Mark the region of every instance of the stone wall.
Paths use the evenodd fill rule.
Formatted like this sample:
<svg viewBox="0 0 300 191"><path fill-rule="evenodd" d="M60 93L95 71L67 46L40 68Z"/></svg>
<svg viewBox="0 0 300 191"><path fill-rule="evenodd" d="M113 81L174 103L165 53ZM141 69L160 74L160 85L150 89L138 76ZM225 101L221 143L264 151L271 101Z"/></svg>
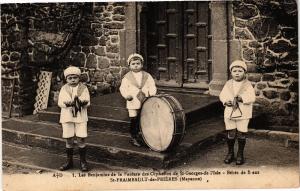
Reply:
<svg viewBox="0 0 300 191"><path fill-rule="evenodd" d="M269 122L269 125L294 126L298 126L298 50L297 17L297 5L295 0L278 0L274 1L256 0L243 0L233 2L233 27L232 34L234 39L239 41L241 45L240 55L243 60L247 63L249 70L248 78L253 84L255 88L257 97L255 111L261 114L265 114L265 120Z"/></svg>
<svg viewBox="0 0 300 191"><path fill-rule="evenodd" d="M49 102L49 106L56 105L59 90L64 83L63 74L63 69L70 65L74 65L80 67L83 73L82 79L87 85L92 95L108 93L116 91L120 83L121 76L127 72L126 66L124 61L120 62L120 33L125 30L125 3L112 3L100 2L98 3L50 3L28 4L4 4L1 7L2 69L2 77L12 77L16 78L16 84L14 92L14 101L12 114L19 116L32 113L38 75L40 70L52 71L53 73Z"/></svg>
<svg viewBox="0 0 300 191"><path fill-rule="evenodd" d="M13 99L12 103L11 110L13 116L19 116L25 114L29 114L33 110L33 106L34 100L31 98L35 96L36 81L34 76L32 72L27 66L27 60L28 56L26 50L26 46L28 30L28 27L26 27L26 23L23 19L26 13L22 6L18 4L2 4L1 7L1 62L2 84L2 89L10 89L13 83L9 83L8 79L15 80L15 84L13 94ZM9 104L8 100L3 100L2 105L3 108L8 108L9 106L4 104Z"/></svg>
<svg viewBox="0 0 300 191"><path fill-rule="evenodd" d="M114 92L118 89L122 75L127 72L125 63L120 61L120 32L125 30L125 3L110 3L100 2L98 3L85 3L85 6L80 28L77 35L78 37L71 48L68 55L64 59L64 65L74 65L80 67L83 73L82 79L85 81L92 95L102 94ZM54 77L52 85L52 90L50 98L53 102L49 104L52 105L57 101L58 92L63 82L62 70Z"/></svg>

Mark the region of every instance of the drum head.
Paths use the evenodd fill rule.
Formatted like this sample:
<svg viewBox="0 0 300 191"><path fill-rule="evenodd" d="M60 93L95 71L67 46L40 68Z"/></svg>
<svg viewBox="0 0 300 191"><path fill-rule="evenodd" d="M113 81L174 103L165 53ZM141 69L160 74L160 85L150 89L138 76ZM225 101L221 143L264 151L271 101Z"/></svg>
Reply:
<svg viewBox="0 0 300 191"><path fill-rule="evenodd" d="M167 150L172 140L174 132L174 117L170 106L167 101L164 100L164 98L154 97L150 97L144 102L141 112L141 119L140 121L141 125L141 129L145 143L153 150L156 151L163 151Z"/></svg>

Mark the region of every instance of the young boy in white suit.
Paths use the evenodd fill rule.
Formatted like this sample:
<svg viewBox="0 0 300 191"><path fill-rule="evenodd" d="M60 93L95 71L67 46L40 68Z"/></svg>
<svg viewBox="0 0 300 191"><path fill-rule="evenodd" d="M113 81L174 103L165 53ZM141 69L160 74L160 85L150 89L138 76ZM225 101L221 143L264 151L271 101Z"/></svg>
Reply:
<svg viewBox="0 0 300 191"><path fill-rule="evenodd" d="M137 139L139 131L139 117L141 106L146 97L152 96L156 94L157 89L154 81L152 77L148 72L142 71L144 61L142 56L138 54L134 53L129 56L127 60L128 65L130 70L123 78L121 83L120 90L121 95L127 100L126 104L128 111L130 119L130 133L132 138L131 143L136 146L141 146Z"/></svg>
<svg viewBox="0 0 300 191"><path fill-rule="evenodd" d="M86 86L79 82L81 73L80 69L73 66L71 66L64 70L64 74L67 83L61 88L59 95L58 101L58 105L61 109L60 118L60 122L62 125L63 133L62 137L66 139L66 146L67 162L59 168L62 171L67 170L73 167L73 157L74 139L77 138L78 148L79 146L80 162L80 167L82 171L88 171L88 168L86 160L86 148L85 139L87 136L87 120L88 122L87 108L90 104L90 95L88 90Z"/></svg>
<svg viewBox="0 0 300 191"><path fill-rule="evenodd" d="M227 137L228 153L225 158L224 163L229 164L235 160L234 155L234 149L235 139L237 136L238 144L238 149L236 161L236 165L242 165L244 162L244 149L246 142L246 134L248 131L248 127L249 121L252 116L253 103L255 102L255 91L252 85L246 78L247 66L244 61L239 60L235 60L230 66L230 70L232 79L228 80L222 90L219 96L221 101L225 107L224 115L224 119L225 125L227 132Z"/></svg>

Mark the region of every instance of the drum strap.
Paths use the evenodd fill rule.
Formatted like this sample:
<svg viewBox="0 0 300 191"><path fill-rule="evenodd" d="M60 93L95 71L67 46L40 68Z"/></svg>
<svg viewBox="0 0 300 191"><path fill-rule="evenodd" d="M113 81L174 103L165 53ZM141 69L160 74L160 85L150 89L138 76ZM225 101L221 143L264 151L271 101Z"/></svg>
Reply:
<svg viewBox="0 0 300 191"><path fill-rule="evenodd" d="M125 77L126 77L126 79L130 81L130 83L136 87L141 91L141 90L144 86L148 78L148 73L147 73L143 71L142 72L142 82L140 86L139 83L135 80L137 79L133 76L132 72L128 72Z"/></svg>

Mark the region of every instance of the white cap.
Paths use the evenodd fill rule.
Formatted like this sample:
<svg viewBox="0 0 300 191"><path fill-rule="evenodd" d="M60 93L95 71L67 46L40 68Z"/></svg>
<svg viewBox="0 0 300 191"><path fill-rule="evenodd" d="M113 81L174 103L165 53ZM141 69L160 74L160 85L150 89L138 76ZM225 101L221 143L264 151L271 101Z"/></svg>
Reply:
<svg viewBox="0 0 300 191"><path fill-rule="evenodd" d="M237 60L233 61L229 68L230 70L231 71L233 67L237 67L236 66L243 68L246 72L247 70L247 66L245 62L240 60Z"/></svg>
<svg viewBox="0 0 300 191"><path fill-rule="evenodd" d="M68 68L64 70L64 74L65 78L69 75L76 75L80 76L81 74L81 72L79 68L74 66L72 66L68 67Z"/></svg>
<svg viewBox="0 0 300 191"><path fill-rule="evenodd" d="M130 65L131 58L132 59L136 57L140 59L141 59L142 63L144 61L143 57L139 54L135 53L131 54L130 54L127 60L127 64Z"/></svg>

